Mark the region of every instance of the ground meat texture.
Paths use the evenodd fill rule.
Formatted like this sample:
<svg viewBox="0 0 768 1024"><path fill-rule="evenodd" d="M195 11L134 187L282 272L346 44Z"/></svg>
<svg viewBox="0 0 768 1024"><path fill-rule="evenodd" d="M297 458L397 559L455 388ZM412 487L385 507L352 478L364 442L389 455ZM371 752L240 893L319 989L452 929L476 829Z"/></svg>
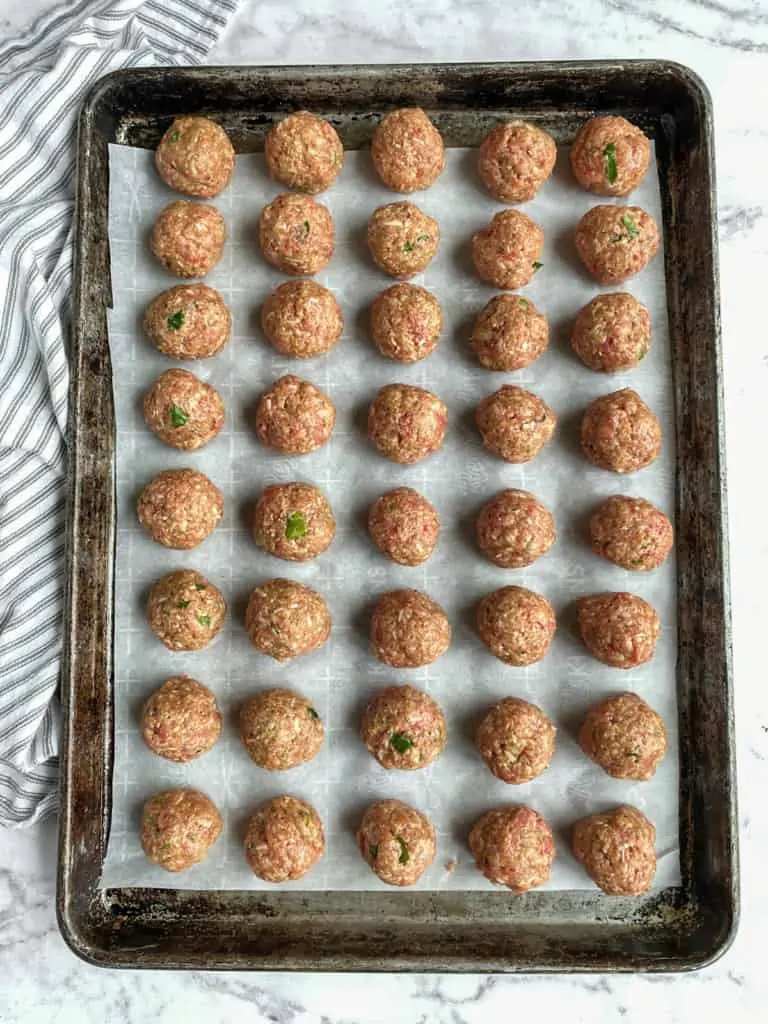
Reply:
<svg viewBox="0 0 768 1024"><path fill-rule="evenodd" d="M570 152L571 167L577 180L585 189L602 196L625 196L639 186L646 174L650 163L651 151L650 141L640 129L622 117L613 116L591 118L580 128Z"/></svg>
<svg viewBox="0 0 768 1024"><path fill-rule="evenodd" d="M663 720L644 700L634 693L623 693L600 702L589 711L579 731L579 741L583 751L611 777L624 780L645 781L653 777L667 750L667 735Z"/></svg>
<svg viewBox="0 0 768 1024"><path fill-rule="evenodd" d="M548 882L555 853L553 833L544 818L534 810L524 805L497 808L487 812L476 821L469 834L469 845L479 870L493 883L503 885L515 892L520 893Z"/></svg>
<svg viewBox="0 0 768 1024"><path fill-rule="evenodd" d="M222 192L229 182L235 163L235 152L227 133L215 122L205 117L192 116L175 119L163 136L155 154L155 163L161 178L172 188L179 192L199 198L210 199Z"/></svg>
<svg viewBox="0 0 768 1024"><path fill-rule="evenodd" d="M175 360L188 360L209 358L219 353L230 338L232 327L231 315L220 292L204 284L178 285L157 296L146 309L143 325L146 334L161 353Z"/></svg>
<svg viewBox="0 0 768 1024"><path fill-rule="evenodd" d="M368 246L375 264L394 278L407 279L425 270L438 251L440 236L438 223L410 202L400 201L378 208L370 218L367 236Z"/></svg>
<svg viewBox="0 0 768 1024"><path fill-rule="evenodd" d="M316 486L300 483L271 485L266 488L255 506L253 524L253 534L256 544L276 557L295 562L307 561L317 556L327 549L334 540L336 525L333 513L326 497Z"/></svg>
<svg viewBox="0 0 768 1024"><path fill-rule="evenodd" d="M470 342L481 365L487 369L498 371L513 371L521 369L536 361L547 350L549 332L547 320L529 300L522 297L503 294L494 297L479 314L475 322Z"/></svg>
<svg viewBox="0 0 768 1024"><path fill-rule="evenodd" d="M644 499L621 496L614 496L605 500L590 518L589 529L593 551L628 571L646 571L655 569L663 563L673 546L673 529L670 520L650 502Z"/></svg>
<svg viewBox="0 0 768 1024"><path fill-rule="evenodd" d="M336 131L329 122L308 111L301 111L291 114L273 126L265 139L264 148L267 167L272 178L286 187L305 193L316 194L330 188L342 168L344 156L343 145Z"/></svg>
<svg viewBox="0 0 768 1024"><path fill-rule="evenodd" d="M496 455L510 463L524 463L533 459L552 437L557 421L556 415L539 397L524 389L511 385L506 385L480 402L476 411L476 422L485 446Z"/></svg>
<svg viewBox="0 0 768 1024"><path fill-rule="evenodd" d="M516 210L505 210L496 214L490 223L472 237L472 260L478 274L483 280L497 288L514 290L527 285L541 266L540 259L543 247L544 237L542 229L526 215Z"/></svg>
<svg viewBox="0 0 768 1024"><path fill-rule="evenodd" d="M426 693L410 685L393 685L382 690L368 705L361 722L361 737L367 749L384 769L418 770L425 767L437 759L444 749L446 741L446 722L440 706Z"/></svg>
<svg viewBox="0 0 768 1024"><path fill-rule="evenodd" d="M170 761L184 763L191 761L211 749L221 734L222 718L215 696L207 687L190 677L183 675L169 678L148 699L144 705L141 718L141 730L144 741L153 752Z"/></svg>
<svg viewBox="0 0 768 1024"><path fill-rule="evenodd" d="M659 247L660 241L657 225L650 214L638 207L604 205L594 207L587 212L577 224L575 235L576 249L583 264L590 274L601 284L611 285L620 284L641 271L654 257Z"/></svg>
<svg viewBox="0 0 768 1024"><path fill-rule="evenodd" d="M624 389L601 397L592 402L584 413L581 424L581 447L586 458L596 466L623 474L637 471L653 463L661 453L661 427L657 418L633 389Z"/></svg>
<svg viewBox="0 0 768 1024"><path fill-rule="evenodd" d="M147 616L149 627L170 651L193 651L207 647L223 626L226 613L226 603L220 591L201 574L193 570L175 570L159 579L150 590L147 607Z"/></svg>
<svg viewBox="0 0 768 1024"><path fill-rule="evenodd" d="M402 589L388 592L380 596L376 603L371 622L371 640L374 654L381 662L396 668L412 668L430 664L447 651L451 640L451 626L443 608L425 594L413 589Z"/></svg>
<svg viewBox="0 0 768 1024"><path fill-rule="evenodd" d="M241 739L249 755L255 763L266 770L279 771L291 769L312 760L319 753L324 737L324 727L318 713L309 700L289 689L269 689L260 693L245 704L241 711L239 720Z"/></svg>
<svg viewBox="0 0 768 1024"><path fill-rule="evenodd" d="M541 129L524 122L514 121L499 124L487 134L480 145L478 168L481 179L493 197L503 202L522 203L532 200L542 185L552 173L556 160L556 146L553 138Z"/></svg>
<svg viewBox="0 0 768 1024"><path fill-rule="evenodd" d="M211 845L217 841L222 830L222 819L218 810L209 798L198 790L178 788L158 793L151 797L143 807L141 831L141 845L146 856L149 860L170 872L183 871L207 858Z"/></svg>
<svg viewBox="0 0 768 1024"><path fill-rule="evenodd" d="M580 598L578 602L578 624L581 637L585 645L595 658L612 667L628 669L641 665L653 657L661 629L658 614L650 604L638 596L624 592L608 592Z"/></svg>
<svg viewBox="0 0 768 1024"><path fill-rule="evenodd" d="M262 252L268 262L285 273L304 275L316 274L330 262L335 248L335 229L331 215L327 208L307 195L285 193L278 196L262 210L259 225L259 239Z"/></svg>
<svg viewBox="0 0 768 1024"><path fill-rule="evenodd" d="M477 626L480 637L492 654L507 664L518 667L523 667L539 661L546 655L555 633L556 623L554 609L544 597L523 587L508 586L488 594L480 601L477 611Z"/></svg>
<svg viewBox="0 0 768 1024"><path fill-rule="evenodd" d="M226 225L222 214L213 206L180 200L171 203L162 210L154 223L150 238L150 249L159 262L173 275L184 278L203 277L220 261L227 235Z"/></svg>
<svg viewBox="0 0 768 1024"><path fill-rule="evenodd" d="M159 473L143 490L138 500L137 511L139 521L150 537L164 546L178 550L189 550L197 546L210 535L222 518L224 509L222 493L207 476L194 469L171 469Z"/></svg>
<svg viewBox="0 0 768 1024"><path fill-rule="evenodd" d="M374 343L384 356L394 361L406 364L414 363L431 354L437 346L442 328L442 314L439 302L428 290L415 285L403 283L394 285L377 296L371 307L371 332Z"/></svg>
<svg viewBox="0 0 768 1024"><path fill-rule="evenodd" d="M255 875L265 881L275 883L298 880L308 873L322 856L325 848L323 826L317 811L308 803L293 796L281 796L271 800L254 812L247 824L244 843L246 861Z"/></svg>
<svg viewBox="0 0 768 1024"><path fill-rule="evenodd" d="M438 541L440 529L440 520L438 512L428 500L412 488L400 487L381 496L371 508L368 521L369 534L376 545L389 559L399 564L412 567L422 564L430 557Z"/></svg>
<svg viewBox="0 0 768 1024"><path fill-rule="evenodd" d="M556 534L553 515L530 492L510 489L501 492L483 506L476 523L476 537L481 551L495 564L503 568L520 568L530 565L547 552L555 542Z"/></svg>
<svg viewBox="0 0 768 1024"><path fill-rule="evenodd" d="M329 440L336 421L336 412L332 401L323 391L310 382L288 374L278 379L261 397L255 417L256 436L268 447L285 454L301 455L310 453L320 448Z"/></svg>
<svg viewBox="0 0 768 1024"><path fill-rule="evenodd" d="M436 851L436 833L433 825L424 814L397 800L389 799L376 802L366 810L357 833L357 840L363 858L377 876L385 883L396 886L409 886L415 884L432 862Z"/></svg>
<svg viewBox="0 0 768 1024"><path fill-rule="evenodd" d="M264 582L251 593L245 615L246 630L253 646L263 654L281 662L309 653L323 646L328 639L331 629L331 619L326 603L320 594L308 587L288 579L272 579Z"/></svg>
<svg viewBox="0 0 768 1024"><path fill-rule="evenodd" d="M300 280L286 282L277 288L264 303L261 312L261 323L263 331L273 346L282 354L297 358L312 358L326 353L334 347L343 332L343 318L341 308L332 293L315 282Z"/></svg>
<svg viewBox="0 0 768 1024"><path fill-rule="evenodd" d="M441 448L447 426L447 407L437 396L419 387L405 384L392 384L381 387L369 409L368 422L368 436L381 453L393 461L402 464L414 464Z"/></svg>
<svg viewBox="0 0 768 1024"><path fill-rule="evenodd" d="M588 367L597 372L612 373L635 368L648 352L650 341L650 317L647 308L631 295L627 293L611 293L598 296L580 310L575 323L571 338L571 344L574 351Z"/></svg>
<svg viewBox="0 0 768 1024"><path fill-rule="evenodd" d="M384 117L376 129L371 144L371 154L374 165L383 182L388 188L401 193L409 193L429 188L443 171L445 162L444 144L440 134L423 110L419 108L404 108L393 111Z"/></svg>
<svg viewBox="0 0 768 1024"><path fill-rule="evenodd" d="M640 895L650 889L656 870L655 827L636 807L624 805L608 813L596 814L578 821L573 827L572 844L574 856L584 867L588 875L603 892L609 895L626 896Z"/></svg>
<svg viewBox="0 0 768 1024"><path fill-rule="evenodd" d="M494 776L507 784L522 784L537 778L548 766L553 756L556 730L554 725L540 708L523 700L515 698L505 698L492 707L479 725L475 738L476 745L487 766Z"/></svg>
<svg viewBox="0 0 768 1024"><path fill-rule="evenodd" d="M198 449L211 441L223 428L225 416L224 403L219 393L212 387L188 371L181 369L170 369L155 380L145 394L143 404L144 419L151 430L166 444L174 448L186 451Z"/></svg>

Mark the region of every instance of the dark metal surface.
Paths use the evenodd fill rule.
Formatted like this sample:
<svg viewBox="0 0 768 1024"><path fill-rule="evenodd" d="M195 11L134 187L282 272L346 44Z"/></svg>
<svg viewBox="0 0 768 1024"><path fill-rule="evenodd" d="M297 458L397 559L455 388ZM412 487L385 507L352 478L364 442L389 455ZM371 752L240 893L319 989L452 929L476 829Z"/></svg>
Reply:
<svg viewBox="0 0 768 1024"><path fill-rule="evenodd" d="M711 106L705 87L688 69L657 61L382 67L139 69L110 74L90 95L81 114L78 155L77 256L72 348L67 610L63 683L64 728L57 910L63 936L76 953L95 964L132 967L473 971L670 971L701 967L726 950L736 927L738 895L719 321ZM587 115L612 111L630 116L655 138L660 167L677 428L678 694L679 709L681 887L632 901L589 893L371 893L201 892L98 888L109 828L113 739L112 695L115 429L106 312L111 300L108 228L108 142L154 147L173 115L210 113L228 129L239 152L258 150L272 121L291 109L309 108L332 119L348 148L365 146L382 111L403 105L425 107L451 146L477 145L489 125L502 116L523 115L567 142Z"/></svg>

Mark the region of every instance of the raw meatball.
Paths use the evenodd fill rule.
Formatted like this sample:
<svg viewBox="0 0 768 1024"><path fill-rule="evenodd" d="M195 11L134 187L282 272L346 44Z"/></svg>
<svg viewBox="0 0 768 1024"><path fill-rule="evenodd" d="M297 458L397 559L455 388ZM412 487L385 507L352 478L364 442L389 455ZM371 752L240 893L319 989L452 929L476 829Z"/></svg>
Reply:
<svg viewBox="0 0 768 1024"><path fill-rule="evenodd" d="M489 284L502 289L518 289L528 284L542 264L539 262L543 247L544 237L542 229L526 215L516 210L507 210L497 213L489 224L472 237L472 260L478 275Z"/></svg>
<svg viewBox="0 0 768 1024"><path fill-rule="evenodd" d="M371 217L368 226L367 241L374 263L381 269L398 279L407 279L425 270L436 254L440 239L439 224L409 201L401 201L377 208Z"/></svg>
<svg viewBox="0 0 768 1024"><path fill-rule="evenodd" d="M629 293L610 293L598 296L580 310L576 320L571 338L571 345L577 355L588 367L597 372L610 373L635 368L648 352L650 341L650 318L648 310Z"/></svg>
<svg viewBox="0 0 768 1024"><path fill-rule="evenodd" d="M556 146L553 138L545 132L531 124L519 121L500 123L486 135L480 146L478 167L480 176L484 184L493 197L503 202L522 203L532 200L543 183L551 176L556 160Z"/></svg>
<svg viewBox="0 0 768 1024"><path fill-rule="evenodd" d="M229 183L235 165L235 152L227 133L215 122L205 117L189 116L175 119L163 136L155 154L155 163L161 178L172 188L179 192L199 198L210 199L218 195Z"/></svg>
<svg viewBox="0 0 768 1024"><path fill-rule="evenodd" d="M226 226L223 216L216 207L181 200L168 204L158 216L152 229L150 240L151 251L163 266L173 275L184 278L203 277L220 261L227 235Z"/></svg>
<svg viewBox="0 0 768 1024"><path fill-rule="evenodd" d="M308 111L301 111L291 114L273 126L265 139L264 148L267 167L272 178L288 188L312 194L324 191L332 185L342 167L344 156L343 146L337 132L329 122Z"/></svg>
<svg viewBox="0 0 768 1024"><path fill-rule="evenodd" d="M328 639L331 629L331 619L326 603L320 594L310 588L296 582L284 579L272 579L264 582L251 593L245 615L245 626L251 643L262 653L278 661L286 661L311 652L323 646Z"/></svg>
<svg viewBox="0 0 768 1024"><path fill-rule="evenodd" d="M173 448L186 451L198 449L210 442L223 428L225 416L224 403L217 390L185 369L170 369L155 380L145 394L143 404L144 417L147 424L162 441Z"/></svg>
<svg viewBox="0 0 768 1024"><path fill-rule="evenodd" d="M642 894L650 889L656 870L655 827L636 807L624 805L609 813L596 814L578 821L573 827L572 844L574 856L584 867L589 876L603 892L609 895L633 896Z"/></svg>
<svg viewBox="0 0 768 1024"><path fill-rule="evenodd" d="M278 287L265 302L261 311L261 326L269 341L280 353L297 358L312 358L326 353L334 347L343 332L343 318L341 308L332 293L314 281L288 281Z"/></svg>
<svg viewBox="0 0 768 1024"><path fill-rule="evenodd" d="M447 407L437 396L419 387L405 384L389 384L379 390L369 409L368 422L368 436L381 453L393 461L402 464L412 464L425 458L441 447L447 426Z"/></svg>
<svg viewBox="0 0 768 1024"><path fill-rule="evenodd" d="M443 751L446 741L446 722L440 706L426 693L410 685L393 685L382 690L368 705L361 722L361 737L367 749L383 768L390 769L415 770L425 767L435 761Z"/></svg>
<svg viewBox="0 0 768 1024"><path fill-rule="evenodd" d="M386 186L394 191L408 193L429 188L443 171L445 162L444 144L440 134L423 110L419 108L404 108L389 112L377 127L372 139L371 148L372 161L379 175Z"/></svg>
<svg viewBox="0 0 768 1024"><path fill-rule="evenodd" d="M510 463L524 463L533 459L552 437L557 421L556 415L539 397L524 389L511 385L505 385L500 389L481 401L476 409L476 422L486 447L501 458Z"/></svg>
<svg viewBox="0 0 768 1024"><path fill-rule="evenodd" d="M143 325L145 332L160 352L172 359L183 360L205 359L215 355L222 350L230 337L232 328L231 315L220 293L207 285L199 283L173 287L156 297L146 309Z"/></svg>
<svg viewBox="0 0 768 1024"><path fill-rule="evenodd" d="M212 748L221 733L222 717L214 694L206 687L188 675L170 677L148 699L144 705L141 718L141 730L144 741L153 752L171 761L183 763L189 762Z"/></svg>
<svg viewBox="0 0 768 1024"><path fill-rule="evenodd" d="M549 765L553 755L556 730L552 722L540 708L523 700L509 697L503 699L491 708L476 731L475 742L482 757L492 774L505 783L522 784L537 778Z"/></svg>
<svg viewBox="0 0 768 1024"><path fill-rule="evenodd" d="M634 693L624 693L604 700L590 709L579 731L579 742L585 753L613 778L645 781L653 777L667 750L667 735L663 720L644 700Z"/></svg>
<svg viewBox="0 0 768 1024"><path fill-rule="evenodd" d="M654 608L639 596L624 592L607 592L581 598L578 602L578 624L581 637L585 645L595 658L608 665L624 669L636 667L650 660L655 652L655 646L661 631L660 620Z"/></svg>
<svg viewBox="0 0 768 1024"><path fill-rule="evenodd" d="M319 715L309 700L289 689L269 689L260 693L245 704L239 718L241 739L249 755L258 766L271 771L286 770L310 761L319 753L324 737L324 727Z"/></svg>
<svg viewBox="0 0 768 1024"><path fill-rule="evenodd" d="M502 568L519 568L530 565L547 552L555 542L556 535L553 515L528 491L509 489L501 492L483 506L476 523L476 534L479 548L490 560Z"/></svg>
<svg viewBox="0 0 768 1024"><path fill-rule="evenodd" d="M244 843L246 860L256 876L268 882L278 883L298 880L307 874L324 853L325 846L322 822L316 810L308 803L293 796L280 796L269 801L257 810L250 818L247 826Z"/></svg>
<svg viewBox="0 0 768 1024"><path fill-rule="evenodd" d="M650 262L657 252L660 242L658 228L652 216L641 208L609 205L595 206L583 216L576 227L575 242L578 253L586 269L602 284L620 284L639 272Z"/></svg>
<svg viewBox="0 0 768 1024"><path fill-rule="evenodd" d="M415 884L434 859L436 848L436 833L433 825L425 815L413 808L397 800L388 799L375 802L366 810L357 833L357 841L363 858L377 876L386 884L398 886L409 886Z"/></svg>
<svg viewBox="0 0 768 1024"><path fill-rule="evenodd" d="M278 196L262 210L259 225L259 240L263 254L267 261L285 273L308 275L315 274L330 262L335 248L335 230L331 215L327 208L306 195L285 193Z"/></svg>
<svg viewBox="0 0 768 1024"><path fill-rule="evenodd" d="M589 528L593 551L626 570L647 571L659 567L667 557L673 545L673 528L668 518L650 502L644 499L621 496L614 496L605 500L590 518Z"/></svg>
<svg viewBox="0 0 768 1024"><path fill-rule="evenodd" d="M201 574L193 570L175 570L161 578L151 588L148 599L147 616L149 626L167 648L172 651L192 651L206 648L223 627L226 613L226 603L220 591Z"/></svg>
<svg viewBox="0 0 768 1024"><path fill-rule="evenodd" d="M399 564L413 567L421 564L429 558L437 543L440 530L440 520L438 512L429 501L412 488L400 487L381 496L370 509L368 527L372 540L387 557Z"/></svg>
<svg viewBox="0 0 768 1024"><path fill-rule="evenodd" d="M335 424L336 412L332 401L324 392L311 383L295 376L287 375L280 378L261 397L255 419L256 433L260 440L269 447L285 454L301 455L313 452L321 447L329 440Z"/></svg>
<svg viewBox="0 0 768 1024"><path fill-rule="evenodd" d="M582 418L580 434L582 451L588 460L598 467L620 473L635 472L653 463L661 452L661 426L655 415L634 390L625 389L599 397L589 405Z"/></svg>
<svg viewBox="0 0 768 1024"><path fill-rule="evenodd" d="M222 820L219 811L209 798L198 790L178 788L157 793L145 803L142 816L141 843L144 853L149 860L170 872L183 871L206 858L210 848L218 839L222 830Z"/></svg>
<svg viewBox="0 0 768 1024"><path fill-rule="evenodd" d="M469 845L479 870L492 882L503 885L515 892L520 893L548 882L555 854L554 837L548 824L540 814L524 805L497 808L487 812L476 821L469 835Z"/></svg>
<svg viewBox="0 0 768 1024"><path fill-rule="evenodd" d="M139 521L150 537L164 546L178 550L189 550L197 546L211 534L223 516L224 508L222 492L204 474L192 469L171 469L160 472L144 489L138 499L137 512Z"/></svg>
<svg viewBox="0 0 768 1024"><path fill-rule="evenodd" d="M497 371L512 371L522 369L535 361L548 349L548 321L529 300L522 297L502 294L492 298L477 317L470 341L480 363L485 368Z"/></svg>
<svg viewBox="0 0 768 1024"><path fill-rule="evenodd" d="M431 354L437 346L442 327L442 315L439 302L429 291L416 285L401 283L392 286L377 296L371 307L371 331L373 340L381 354L394 361L407 364L414 363Z"/></svg>
<svg viewBox="0 0 768 1024"><path fill-rule="evenodd" d="M373 612L371 627L371 640L375 656L383 663L396 668L412 668L431 664L449 648L451 639L451 626L443 608L425 594L413 589L392 590L380 596Z"/></svg>
<svg viewBox="0 0 768 1024"><path fill-rule="evenodd" d="M253 536L257 545L275 556L289 561L302 562L314 558L328 548L334 539L336 528L334 516L327 499L319 489L311 485L299 483L271 485L265 489L255 507L253 526Z"/></svg>
<svg viewBox="0 0 768 1024"><path fill-rule="evenodd" d="M546 655L555 633L556 623L554 610L547 600L540 595L525 588L517 586L507 586L485 596L477 607L477 624L480 637L492 654L509 665L520 667L532 664L540 660Z"/></svg>
<svg viewBox="0 0 768 1024"><path fill-rule="evenodd" d="M574 141L570 154L571 167L577 180L585 189L602 196L625 196L637 188L644 178L650 163L651 152L650 141L640 129L622 117L616 116L591 117L580 129Z"/></svg>

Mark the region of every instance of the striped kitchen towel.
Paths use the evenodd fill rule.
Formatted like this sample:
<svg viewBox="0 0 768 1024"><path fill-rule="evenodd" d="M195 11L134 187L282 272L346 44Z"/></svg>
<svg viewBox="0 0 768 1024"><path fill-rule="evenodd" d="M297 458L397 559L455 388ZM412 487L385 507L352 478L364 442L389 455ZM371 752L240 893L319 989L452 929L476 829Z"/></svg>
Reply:
<svg viewBox="0 0 768 1024"><path fill-rule="evenodd" d="M65 449L68 385L67 338L72 267L72 222L76 117L83 98L95 81L110 71L130 66L201 63L239 4L239 0L81 0L44 17L25 38L0 45L0 435L0 824L17 825L33 822L55 808L59 712L57 698L62 615Z"/></svg>

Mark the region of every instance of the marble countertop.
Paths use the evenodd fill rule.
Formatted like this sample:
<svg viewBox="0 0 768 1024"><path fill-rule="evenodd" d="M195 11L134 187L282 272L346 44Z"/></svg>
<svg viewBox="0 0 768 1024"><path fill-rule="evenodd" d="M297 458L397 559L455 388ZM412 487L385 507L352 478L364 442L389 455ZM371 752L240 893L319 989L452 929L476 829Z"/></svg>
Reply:
<svg viewBox="0 0 768 1024"><path fill-rule="evenodd" d="M418 1024L477 1024L511 1017L579 1021L667 1022L765 1019L768 985L762 947L768 900L760 875L768 855L768 816L764 797L768 751L768 689L762 676L762 641L768 610L763 581L768 575L765 512L755 490L756 419L768 388L768 341L762 331L768 259L762 189L768 151L768 2L759 0L537 0L524 6L498 0L399 0L379 5L352 0L248 0L210 58L217 63L307 63L646 57L679 60L702 74L714 97L716 120L732 556L734 663L736 683L743 907L740 930L732 949L712 968L684 977L579 977L309 976L207 973L182 974L105 971L82 964L63 946L54 919L55 824L50 822L28 830L0 832L0 1020L5 1024L72 1021L81 1024L166 1024L263 1022L344 1024L394 1021ZM53 4L49 0L2 0L0 31L12 36Z"/></svg>

